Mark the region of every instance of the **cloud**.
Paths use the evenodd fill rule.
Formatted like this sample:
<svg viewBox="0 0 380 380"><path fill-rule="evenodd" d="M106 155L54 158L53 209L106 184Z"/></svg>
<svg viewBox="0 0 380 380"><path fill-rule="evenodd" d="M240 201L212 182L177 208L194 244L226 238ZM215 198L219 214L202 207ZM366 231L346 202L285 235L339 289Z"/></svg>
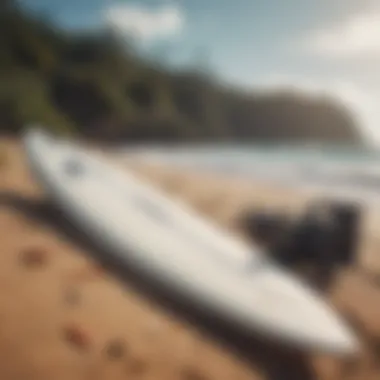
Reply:
<svg viewBox="0 0 380 380"><path fill-rule="evenodd" d="M378 7L372 9L353 14L343 21L329 28L319 30L306 37L301 43L308 51L330 57L337 58L341 57L343 58L368 57L380 57L380 8Z"/></svg>
<svg viewBox="0 0 380 380"><path fill-rule="evenodd" d="M127 4L123 5L112 5L104 13L106 23L118 31L124 34L145 42L160 39L170 38L179 34L183 29L185 22L185 18L181 9L174 5L166 5L159 8L151 8L140 5Z"/></svg>

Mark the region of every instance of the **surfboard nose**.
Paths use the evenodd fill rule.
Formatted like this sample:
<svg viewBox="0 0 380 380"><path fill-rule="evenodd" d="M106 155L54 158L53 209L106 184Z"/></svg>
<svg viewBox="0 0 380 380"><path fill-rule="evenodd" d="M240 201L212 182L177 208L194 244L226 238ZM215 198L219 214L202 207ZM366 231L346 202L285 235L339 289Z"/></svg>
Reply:
<svg viewBox="0 0 380 380"><path fill-rule="evenodd" d="M332 351L346 355L351 355L356 354L359 350L360 345L358 341L351 332L347 329L342 330L338 331L338 328L334 335L330 335L330 344Z"/></svg>
<svg viewBox="0 0 380 380"><path fill-rule="evenodd" d="M322 351L340 355L349 355L357 353L360 347L359 343L355 335L349 326L327 302L319 295L306 285L300 286L299 282L286 274L272 272L261 278L260 286L263 299L261 305L268 321L272 314L272 322L274 327L281 330L291 340L295 343L319 349ZM273 313L275 309L278 313Z"/></svg>
<svg viewBox="0 0 380 380"><path fill-rule="evenodd" d="M320 321L316 320L315 323L315 330L312 328L309 333L310 335L314 335L314 339L319 340L320 346L322 348L326 351L336 354L345 355L352 355L358 352L360 347L359 343L353 332L348 327L342 318L339 318L338 314L336 313L326 305L320 305L321 311L320 313L321 319ZM322 320L322 310L325 315ZM316 312L315 317L319 316Z"/></svg>

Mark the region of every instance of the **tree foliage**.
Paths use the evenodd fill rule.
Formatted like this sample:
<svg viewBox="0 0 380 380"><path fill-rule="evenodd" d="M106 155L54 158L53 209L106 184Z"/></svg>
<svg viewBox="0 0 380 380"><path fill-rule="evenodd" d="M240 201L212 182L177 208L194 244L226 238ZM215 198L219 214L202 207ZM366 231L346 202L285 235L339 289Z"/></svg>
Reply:
<svg viewBox="0 0 380 380"><path fill-rule="evenodd" d="M60 30L51 23L18 7L13 0L0 0L0 130L15 134L27 123L41 123L52 129L74 132L89 137L123 141L186 141L190 140L207 141L327 141L357 144L362 141L353 117L346 108L330 99L314 97L286 92L263 95L227 88L211 75L212 69L194 68L177 72L143 59L133 52L132 47L120 39L111 30L100 30L95 33L71 33Z"/></svg>

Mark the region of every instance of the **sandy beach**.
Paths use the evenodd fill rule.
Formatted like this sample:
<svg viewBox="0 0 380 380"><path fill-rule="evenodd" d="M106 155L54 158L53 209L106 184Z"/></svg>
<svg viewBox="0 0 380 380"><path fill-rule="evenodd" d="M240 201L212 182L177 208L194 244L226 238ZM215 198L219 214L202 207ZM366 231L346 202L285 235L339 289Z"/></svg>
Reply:
<svg viewBox="0 0 380 380"><path fill-rule="evenodd" d="M22 149L17 141L0 138L0 355L0 378L8 380L87 379L223 380L268 379L269 367L276 368L279 359L275 351L267 350L263 362L239 356L230 349L146 297L133 286L119 280L88 256L88 251L62 232L50 213L44 196L27 169ZM345 313L353 325L363 344L362 352L351 362L323 355L282 359L282 379L303 379L330 380L347 379L374 380L380 378L380 262L378 257L380 220L376 209L366 215L358 266L341 273L334 287L326 297ZM306 195L283 189L170 168L130 162L125 166L170 194L186 201L203 214L244 239L236 224L239 213L247 207L275 207L297 213L310 201Z"/></svg>

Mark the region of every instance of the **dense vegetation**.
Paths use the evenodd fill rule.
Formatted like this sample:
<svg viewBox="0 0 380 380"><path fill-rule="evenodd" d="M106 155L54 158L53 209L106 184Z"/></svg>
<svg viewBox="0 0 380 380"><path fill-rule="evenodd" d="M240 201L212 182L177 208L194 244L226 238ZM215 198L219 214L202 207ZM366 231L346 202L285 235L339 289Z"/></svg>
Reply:
<svg viewBox="0 0 380 380"><path fill-rule="evenodd" d="M348 143L360 143L361 139L353 119L347 109L330 99L313 97L285 92L266 95L245 92L224 86L217 80L199 70L174 71L140 58L108 29L89 34L71 33L59 30L48 22L17 7L13 0L0 0L0 131L8 133L17 133L25 124L38 122L61 132L77 133L84 136L122 142L135 141L277 141L312 140Z"/></svg>

